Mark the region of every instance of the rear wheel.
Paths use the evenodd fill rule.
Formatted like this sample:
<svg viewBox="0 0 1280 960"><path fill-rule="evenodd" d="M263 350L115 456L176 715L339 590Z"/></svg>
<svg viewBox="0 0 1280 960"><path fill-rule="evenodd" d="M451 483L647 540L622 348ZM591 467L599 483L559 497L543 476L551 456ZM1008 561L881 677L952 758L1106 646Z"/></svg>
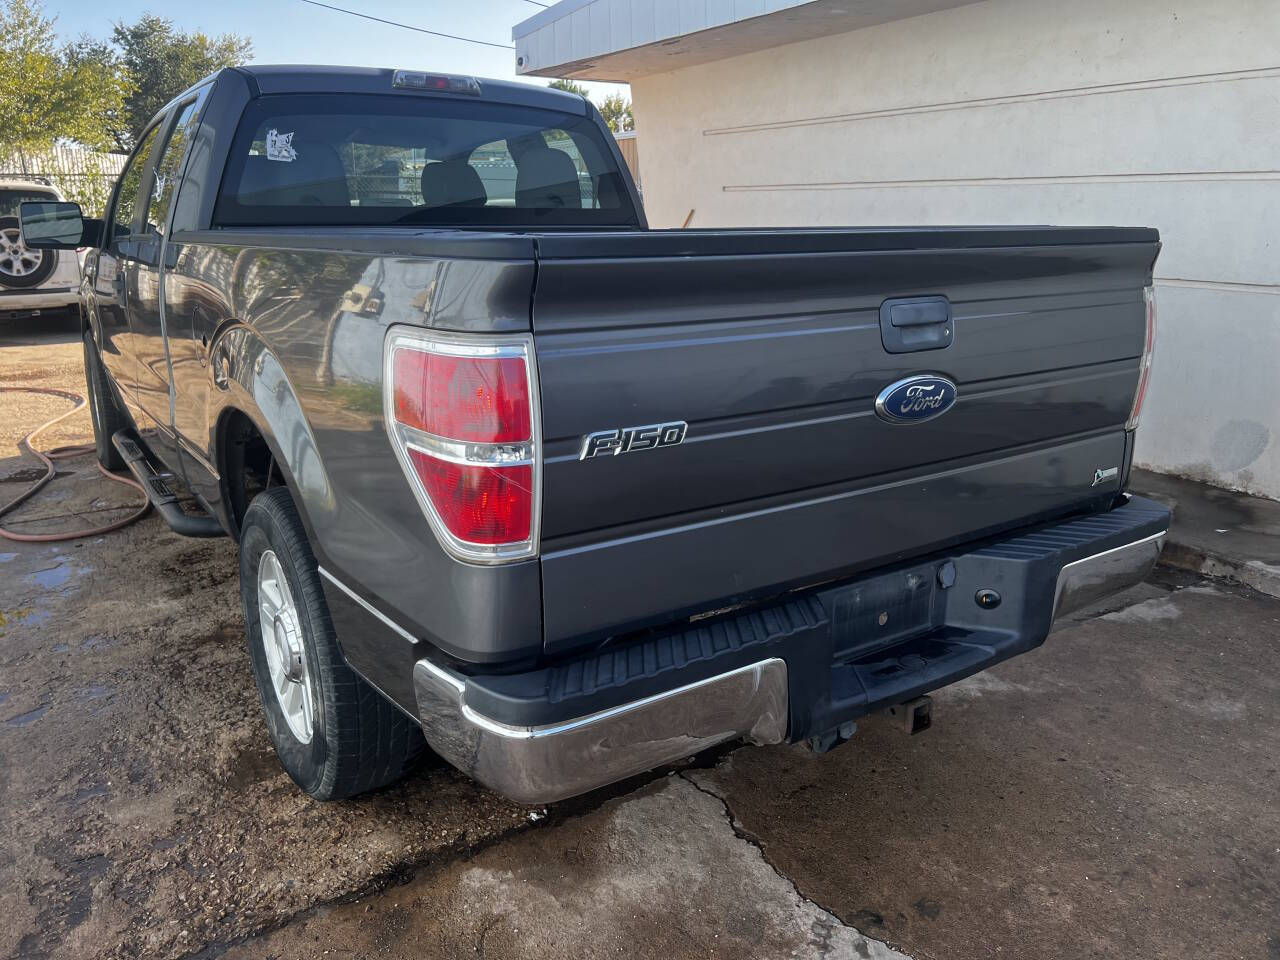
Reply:
<svg viewBox="0 0 1280 960"><path fill-rule="evenodd" d="M26 248L22 239L19 220L15 217L0 217L0 285L14 289L27 289L38 286L52 273L56 262L56 252Z"/></svg>
<svg viewBox="0 0 1280 960"><path fill-rule="evenodd" d="M106 469L116 471L125 469L125 462L114 446L111 439L114 433L128 426L127 419L117 405L90 330L86 329L83 334L84 362L89 405L92 419L96 453L99 463Z"/></svg>
<svg viewBox="0 0 1280 960"><path fill-rule="evenodd" d="M283 486L258 494L245 513L240 548L241 592L251 664L269 732L284 769L305 792L320 800L339 799L380 787L401 777L421 758L427 747L419 727L350 669L342 658L323 593L316 563L291 496Z"/></svg>

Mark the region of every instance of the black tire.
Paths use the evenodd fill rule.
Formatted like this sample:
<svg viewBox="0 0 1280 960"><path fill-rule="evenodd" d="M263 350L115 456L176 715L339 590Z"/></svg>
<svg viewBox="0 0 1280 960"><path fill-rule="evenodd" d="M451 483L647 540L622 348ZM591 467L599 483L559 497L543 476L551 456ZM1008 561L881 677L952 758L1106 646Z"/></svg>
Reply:
<svg viewBox="0 0 1280 960"><path fill-rule="evenodd" d="M240 584L250 658L268 730L284 769L304 792L321 801L340 799L381 787L402 777L420 760L427 748L420 728L347 666L338 645L314 558L294 503L286 487L277 487L256 496L245 515L240 546ZM304 744L291 730L273 686L262 637L258 592L258 567L265 551L272 550L283 572L297 611L306 665L314 712L311 741Z"/></svg>
<svg viewBox="0 0 1280 960"><path fill-rule="evenodd" d="M22 247L19 240L20 222L18 217L0 217L0 286L12 289L29 289L38 286L48 278L55 268L58 255L56 251L48 250L29 251ZM35 261L30 271L19 275L3 266L7 263L24 265Z"/></svg>
<svg viewBox="0 0 1280 960"><path fill-rule="evenodd" d="M86 329L83 333L84 361L88 398L93 426L97 459L105 469L115 471L124 470L126 463L114 446L111 439L114 432L129 426L128 420L117 404L90 330Z"/></svg>

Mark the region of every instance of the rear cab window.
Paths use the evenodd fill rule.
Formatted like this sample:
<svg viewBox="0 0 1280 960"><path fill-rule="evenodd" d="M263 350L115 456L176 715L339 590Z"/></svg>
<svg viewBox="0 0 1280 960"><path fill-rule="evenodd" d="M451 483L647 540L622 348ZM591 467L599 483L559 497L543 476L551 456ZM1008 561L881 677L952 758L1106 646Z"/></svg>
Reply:
<svg viewBox="0 0 1280 960"><path fill-rule="evenodd" d="M591 118L561 111L471 100L375 95L271 95L250 102L239 125L214 212L214 226L388 225L493 227L594 226L637 226L637 214L617 164L601 130Z"/></svg>

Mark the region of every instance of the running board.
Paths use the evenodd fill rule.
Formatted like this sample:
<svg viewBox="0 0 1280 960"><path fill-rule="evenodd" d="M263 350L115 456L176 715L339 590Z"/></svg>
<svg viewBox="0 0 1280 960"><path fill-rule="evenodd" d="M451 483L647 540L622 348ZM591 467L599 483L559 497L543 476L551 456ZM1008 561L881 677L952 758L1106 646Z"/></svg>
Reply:
<svg viewBox="0 0 1280 960"><path fill-rule="evenodd" d="M185 513L168 482L168 476L157 471L148 456L142 443L134 431L128 428L117 431L112 437L112 443L123 458L130 471L142 486L152 505L176 534L191 537L213 537L224 536L226 532L215 518L206 514L196 515Z"/></svg>

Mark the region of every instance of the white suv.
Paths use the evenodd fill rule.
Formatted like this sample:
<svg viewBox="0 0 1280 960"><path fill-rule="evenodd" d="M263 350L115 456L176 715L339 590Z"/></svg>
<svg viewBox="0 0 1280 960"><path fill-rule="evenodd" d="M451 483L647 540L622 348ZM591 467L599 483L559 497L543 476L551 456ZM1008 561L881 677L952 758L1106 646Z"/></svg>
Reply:
<svg viewBox="0 0 1280 960"><path fill-rule="evenodd" d="M45 181L0 179L0 318L18 315L29 315L76 306L79 300L80 264L73 251L33 250L25 247L19 225L20 203L36 201L61 201L63 197L56 188Z"/></svg>

